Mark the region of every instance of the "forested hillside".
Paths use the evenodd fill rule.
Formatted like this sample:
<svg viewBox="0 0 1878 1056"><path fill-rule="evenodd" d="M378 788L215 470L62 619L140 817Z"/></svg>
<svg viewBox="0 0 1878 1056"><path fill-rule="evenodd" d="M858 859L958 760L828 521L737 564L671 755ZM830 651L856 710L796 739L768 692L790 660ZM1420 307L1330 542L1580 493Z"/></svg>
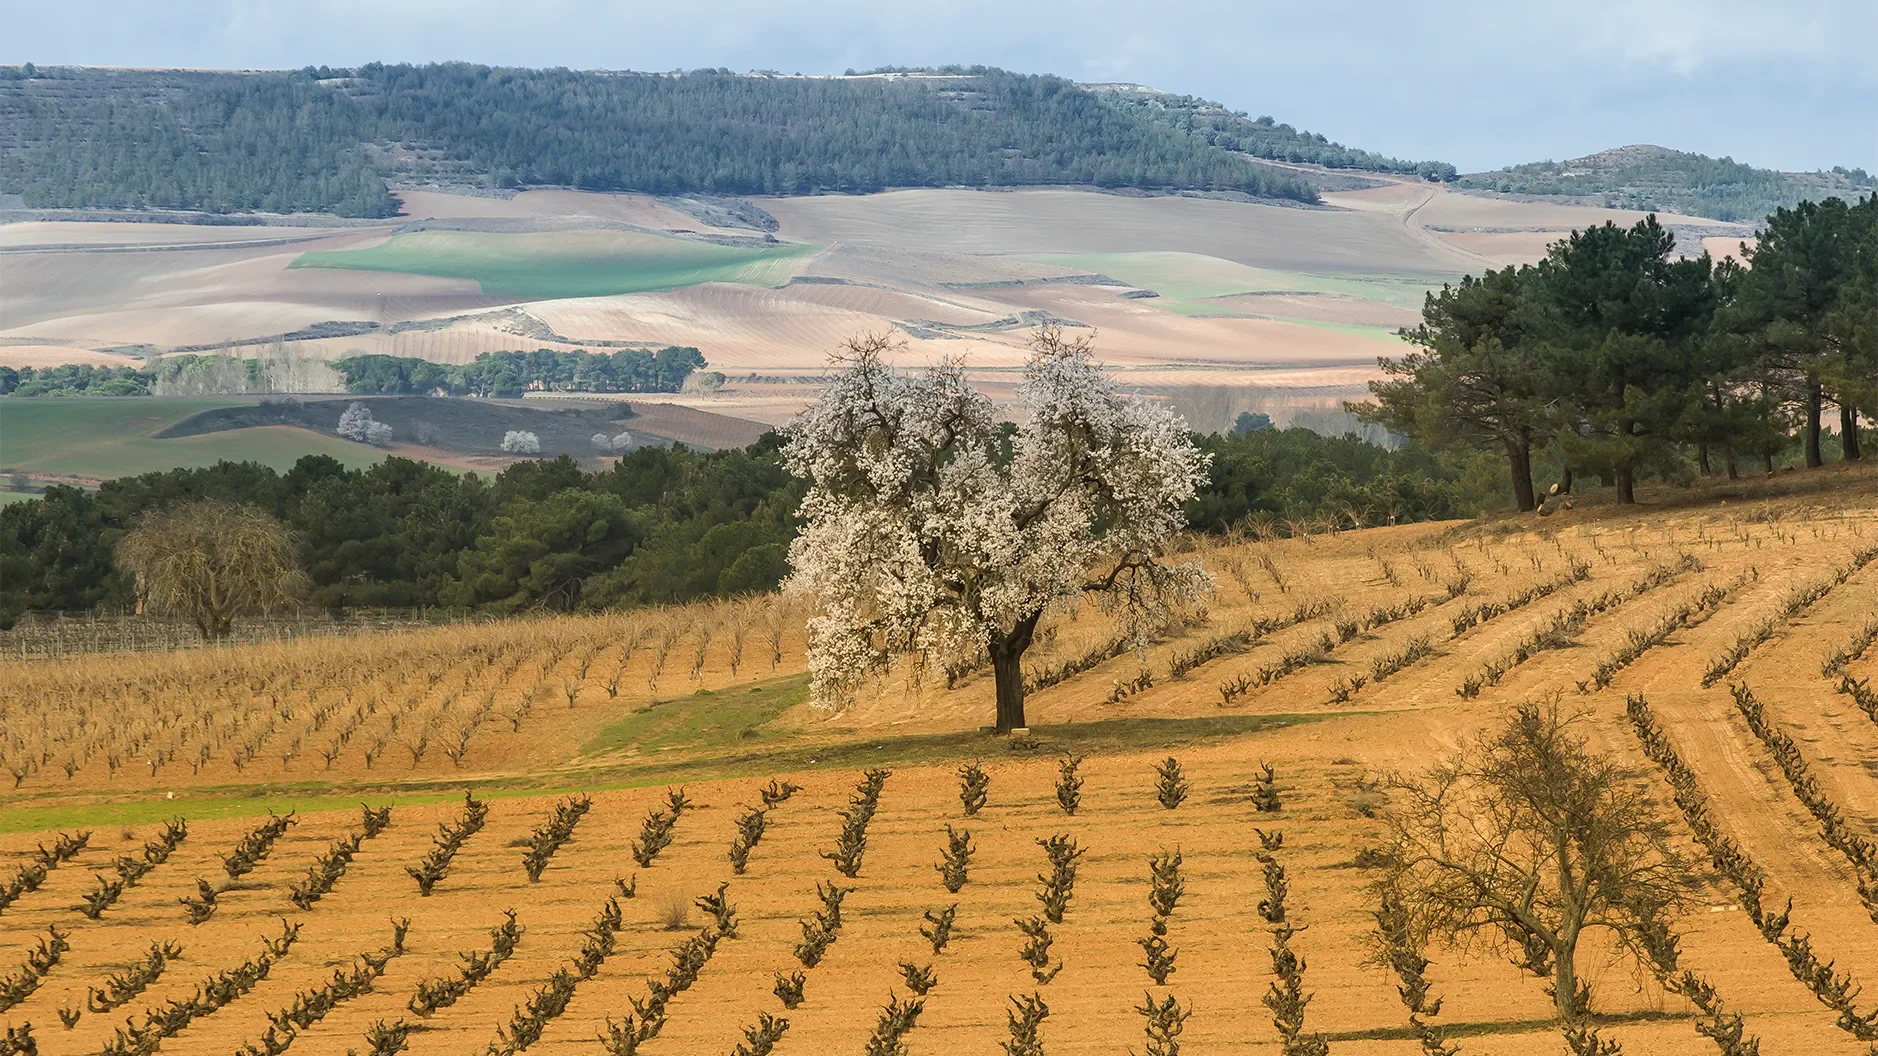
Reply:
<svg viewBox="0 0 1878 1056"><path fill-rule="evenodd" d="M1414 161L1391 157L1333 142L1322 134L1299 130L1268 115L1254 119L1242 111L1233 111L1220 103L1187 95L1177 95L1135 85L1092 85L1118 106L1169 124L1217 148L1265 159L1330 168L1413 175L1432 180L1453 180L1457 173L1453 164L1431 160Z"/></svg>
<svg viewBox="0 0 1878 1056"><path fill-rule="evenodd" d="M1545 161L1463 176L1457 181L1460 187L1522 195L1568 196L1588 198L1590 203L1650 211L1663 210L1730 221L1753 222L1781 207L1790 208L1803 200L1818 201L1830 196L1850 197L1862 191L1878 190L1878 180L1861 170L1840 168L1810 173L1791 173L1752 167L1727 157L1716 158L1653 146L1629 146L1563 162Z"/></svg>
<svg viewBox="0 0 1878 1056"><path fill-rule="evenodd" d="M235 73L15 67L0 69L0 192L20 195L27 207L158 208L212 211L311 211L366 218L396 214L388 186L402 181L740 195L875 191L892 187L1070 184L1113 188L1226 190L1313 202L1316 193L1289 175L1249 161L1152 115L1061 79L976 68L958 75L833 78L742 76L723 71L653 74L372 64L358 69Z"/></svg>

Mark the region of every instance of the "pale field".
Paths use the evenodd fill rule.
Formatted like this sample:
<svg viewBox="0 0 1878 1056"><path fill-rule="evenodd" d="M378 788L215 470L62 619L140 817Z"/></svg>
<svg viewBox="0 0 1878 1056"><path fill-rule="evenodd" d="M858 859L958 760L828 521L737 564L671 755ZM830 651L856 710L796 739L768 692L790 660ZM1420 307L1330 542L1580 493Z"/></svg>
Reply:
<svg viewBox="0 0 1878 1056"><path fill-rule="evenodd" d="M11 741L93 710L53 757L89 742L95 753L68 778L57 764L29 774L0 812L0 846L17 857L60 827L92 829L92 845L6 911L0 963L17 963L48 924L71 932L72 951L5 1020L31 1023L47 1056L97 1052L122 1015L188 994L206 973L241 962L287 919L302 924L300 941L255 990L164 1042L163 1052L225 1054L260 1035L268 1014L388 937L388 914L412 919L407 949L373 988L298 1036L290 1052L339 1056L376 1020L408 1020L413 1054L476 1052L578 944L619 876L638 874L617 949L528 1052L595 1052L594 1034L665 966L661 903L729 886L743 936L725 940L642 1053L728 1053L760 1011L790 1019L778 1052L859 1052L898 979L895 962L934 963L939 981L907 1042L911 1052L997 1052L1008 996L1039 992L1052 1010L1041 1031L1047 1052L1118 1052L1141 1046L1140 994L1172 995L1193 1008L1182 1051L1277 1054L1279 1041L1259 1000L1270 977L1253 827L1281 830L1309 1005L1305 1022L1342 1054L1413 1054L1392 976L1367 963L1373 899L1355 853L1382 836L1358 786L1369 775L1422 768L1516 702L1557 693L1596 749L1622 760L1668 825L1672 850L1703 860L1623 716L1626 695L1642 693L1710 798L1721 826L1767 872L1770 907L1792 895L1794 927L1861 982L1878 973L1878 930L1858 904L1851 876L1733 708L1725 682L1701 689L1699 674L1736 636L1776 615L1789 590L1821 582L1877 543L1878 490L1868 470L1836 476L1837 490L1779 498L1751 484L1735 499L1628 514L1605 507L1492 525L1413 525L1195 550L1218 584L1204 617L1138 656L1127 652L1029 698L1035 753L972 732L992 711L989 679L886 681L839 713L800 703L802 610L768 601L157 656L14 664L4 698ZM1751 685L1856 829L1878 820L1878 728L1820 673L1823 653L1855 638L1878 609L1878 560L1784 621L1729 674ZM1687 966L1710 980L1770 1056L1865 1052L1799 984L1704 865L1691 864L1691 910L1678 920ZM1446 1004L1433 1020L1474 1053L1566 1053L1539 984L1494 953L1433 947L1430 976ZM1427 607L1332 646L1329 656L1222 705L1218 687L1333 629L1336 616L1310 619L1170 680L1172 656L1308 600L1332 599L1351 616L1418 596ZM1709 1052L1681 1002L1604 949L1588 974L1607 1034L1634 1055ZM1069 833L1087 850L1064 924L1053 928L1062 974L1040 985L1015 955L1043 856L1035 839ZM1460 681L1575 601L1629 585L1686 554L1703 563L1590 618L1572 646L1539 653L1471 700L1455 694ZM403 1009L418 981L443 975L512 906L528 930L516 954L458 1004L421 1021ZM274 806L301 818L204 925L188 927L176 902L202 878L224 881L216 857ZM70 910L113 855L133 851L171 813L190 818L189 840L96 922ZM1167 987L1150 987L1134 941L1147 933L1146 857L1178 847L1188 888L1168 929L1179 960ZM816 882L850 884L842 931L793 1012L769 994L773 971L795 968L796 921L816 907ZM54 1015L160 938L182 943L185 958L116 1015L86 1014L67 1032ZM394 805L393 827L367 844L332 893L305 912L285 892L327 844L357 826L356 801ZM868 765L891 767L858 880L843 880L817 854L832 844L844 799ZM491 816L429 899L405 876L467 785L492 803ZM111 776L106 745L143 725L158 704L224 731L194 774L194 719L158 737L181 751L155 774L131 759ZM1619 671L1604 688L1576 688L1629 635L1712 584L1729 588L1723 602ZM584 790L594 805L536 885L526 882L517 844L564 793ZM744 876L733 876L725 856L736 816L771 775L805 787L775 810ZM450 733L489 691L495 707L456 768L434 748L415 766L388 725ZM627 855L640 819L680 782L698 805L677 823L677 841L649 868ZM1031 668L1080 655L1112 633L1088 608L1055 614ZM1589 578L1453 634L1456 613L1559 578L1575 559ZM1338 702L1332 685L1419 636L1435 653ZM934 871L947 824L969 828L977 844L969 884L951 896ZM1054 803L1055 760L1064 749L1087 754L1081 810L1068 817ZM974 757L992 774L989 806L966 820L952 771ZM1179 758L1193 792L1176 812L1153 801L1153 763ZM935 957L917 933L922 912L958 903L953 943ZM1256 814L1246 793L1261 760L1276 766L1284 809ZM314 751L357 713L360 725L327 767ZM1111 704L1111 687L1146 668L1157 684ZM543 696L513 731L506 716L538 679ZM1856 678L1878 676L1878 646L1848 664ZM666 666L651 688L657 641L673 633ZM736 674L729 646L740 620L748 629ZM381 735L389 746L369 769L361 755ZM243 743L258 751L239 771L229 757ZM772 619L783 631L773 667L767 638ZM306 747L284 765L277 752L299 736ZM1449 600L1446 584L1467 571L1466 593ZM311 730L314 703L331 725Z"/></svg>
<svg viewBox="0 0 1878 1056"><path fill-rule="evenodd" d="M386 328L354 337L300 342L300 351L320 359L375 352L462 364L483 353L521 348L595 348L597 342L695 345L730 381L721 394L676 400L777 424L813 399L831 353L857 333L903 334L905 366L959 359L986 390L1008 404L1007 376L1025 360L1024 312L1046 312L1094 332L1102 358L1144 389L1195 383L1243 388L1243 396L1277 405L1325 389L1337 400L1361 397L1380 357L1400 350L1393 329L1417 322L1422 293L1467 272L1538 259L1547 244L1575 226L1641 216L1626 211L1512 202L1457 194L1422 182L1403 181L1364 191L1332 193L1319 210L1181 197L1131 197L1070 190L924 190L760 200L780 221L783 241L823 247L794 264L794 281L774 267L744 283L706 282L651 292L582 297L487 294L470 278L293 266L307 252L380 248L394 226L337 229L197 227L157 224L37 223L0 226L0 247L45 251L0 253L0 363L99 362L96 350L136 344L165 349L227 343L237 355L254 355L279 335L326 321L369 321ZM652 231L722 234L648 195L529 190L507 199L405 191L406 214L415 219L625 223ZM648 236L590 232L619 253L622 268L652 267L631 250ZM1130 298L1129 287L1042 282L1098 272L1160 296ZM567 235L472 235L517 245L565 243ZM1711 253L1734 252L1738 239L1704 239ZM416 321L427 327L391 334L389 326Z"/></svg>

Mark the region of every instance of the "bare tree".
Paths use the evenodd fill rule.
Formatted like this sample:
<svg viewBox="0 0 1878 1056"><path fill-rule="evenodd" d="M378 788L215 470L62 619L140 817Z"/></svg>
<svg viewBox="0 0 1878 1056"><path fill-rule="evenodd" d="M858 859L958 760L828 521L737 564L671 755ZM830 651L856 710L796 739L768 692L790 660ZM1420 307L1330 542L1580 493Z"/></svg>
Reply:
<svg viewBox="0 0 1878 1056"><path fill-rule="evenodd" d="M1664 847L1661 824L1640 793L1610 760L1593 755L1554 704L1518 704L1502 727L1468 743L1418 779L1392 775L1387 781L1390 866L1383 887L1407 913L1407 935L1436 938L1462 949L1477 942L1510 952L1514 964L1546 979L1559 1017L1578 1021L1588 1010L1589 991L1580 981L1577 960L1583 935L1598 928L1611 933L1619 946L1638 956L1645 922L1682 907L1681 864Z"/></svg>
<svg viewBox="0 0 1878 1056"><path fill-rule="evenodd" d="M133 578L140 610L174 613L190 619L208 640L226 638L236 617L291 604L303 594L307 581L300 568L290 534L271 516L253 507L208 499L178 504L147 515L117 546L118 565Z"/></svg>

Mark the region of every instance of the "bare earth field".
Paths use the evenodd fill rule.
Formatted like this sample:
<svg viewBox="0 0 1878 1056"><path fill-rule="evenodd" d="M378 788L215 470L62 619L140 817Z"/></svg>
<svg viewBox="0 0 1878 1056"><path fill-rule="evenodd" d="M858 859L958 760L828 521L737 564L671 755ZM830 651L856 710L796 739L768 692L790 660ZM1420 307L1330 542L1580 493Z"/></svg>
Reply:
<svg viewBox="0 0 1878 1056"><path fill-rule="evenodd" d="M1021 363L1026 333L1045 318L1098 331L1104 356L1117 368L1182 372L1130 379L1152 393L1206 371L1205 384L1236 390L1239 409L1266 409L1286 425L1294 405L1333 410L1375 376L1375 359L1398 348L1392 330L1416 320L1422 294L1462 274L1540 256L1546 242L1592 222L1634 222L1634 213L1460 195L1418 181L1327 195L1323 209L1178 196L1144 197L1059 189L996 192L938 189L759 200L780 225L774 233L707 224L676 204L649 196L541 190L504 198L403 191L408 224L325 228L40 221L0 226L0 365L106 361L98 356L214 350L249 356L283 338L319 358L379 352L456 363L501 349L598 347L604 342L695 345L730 381L712 404L778 422L811 398L831 348L860 330L905 334L910 364L961 357L992 391L1000 373ZM1739 239L1726 224L1675 217L1712 251L1733 250ZM354 337L299 335L318 323L377 324ZM1213 430L1231 420L1194 422Z"/></svg>
<svg viewBox="0 0 1878 1056"><path fill-rule="evenodd" d="M1556 694L1597 748L1623 761L1689 865L1683 964L1709 979L1770 1056L1867 1052L1791 973L1702 853L1625 715L1626 697L1640 693L1707 796L1715 822L1766 873L1765 905L1785 905L1816 953L1878 994L1878 926L1860 904L1853 875L1733 704L1729 683L1749 684L1855 832L1878 824L1878 723L1823 665L1835 649L1852 684L1878 676L1878 487L1868 470L1727 485L1637 514L1597 507L1519 521L1404 526L1196 549L1218 586L1210 605L1145 652L1100 658L1113 629L1092 607L1056 612L1027 665L1036 673L1093 654L1085 671L1030 696L1031 736L1007 742L977 732L993 701L984 673L913 687L892 677L845 711L821 711L805 701L801 605L779 598L582 618L544 619L151 655L7 661L1 764L16 781L0 811L0 879L61 832L89 831L89 843L0 912L0 965L17 965L52 927L71 947L0 1019L27 1024L47 1056L105 1053L118 1028L260 953L263 939L300 929L264 978L162 1040L162 1053L226 1054L261 1041L271 1016L391 941L392 918L410 919L403 947L369 986L296 1031L293 1056L363 1050L374 1023L404 1021L417 1056L482 1052L591 937L594 919L628 882L613 940L527 1052L591 1052L709 917L686 904L727 884L739 935L720 939L638 1052L728 1054L762 1013L789 1020L778 1053L860 1053L888 1001L912 998L898 964L932 965L938 979L905 1043L911 1053L998 1052L1011 997L1039 994L1051 1010L1040 1031L1047 1053L1140 1051L1142 993L1191 1005L1183 1052L1277 1054L1281 1046L1260 998L1272 979L1255 829L1279 831L1309 1003L1305 1023L1338 1053L1406 1056L1417 1051L1390 974L1368 962L1374 898L1358 853L1381 838L1375 775L1420 768L1516 702ZM1472 1053L1565 1054L1540 984L1493 951L1432 948L1429 975L1446 1004L1430 1022ZM1588 976L1605 1033L1632 1054L1706 1053L1687 1004L1603 953ZM1063 969L1042 983L1017 956L1045 855L1037 840L1066 833L1087 853L1050 955ZM1187 886L1167 931L1177 970L1159 987L1141 970L1150 855L1179 849ZM409 1007L422 981L455 977L459 951L481 951L509 908L525 930L513 953L454 1004L422 1017ZM288 898L323 852L360 825L358 802L392 807L391 826L365 842L326 895L302 909ZM888 769L857 878L841 877L829 860L851 794L869 766ZM182 844L92 920L73 909L175 816L189 820ZM426 898L408 873L461 815L466 788L490 811ZM182 956L112 1012L85 1011L87 992L167 940ZM530 836L572 794L592 803L533 883L522 868ZM774 807L741 875L727 857L738 822L771 777L803 786ZM805 968L795 950L826 884L852 887L826 958ZM296 817L250 872L231 879L220 860L273 809ZM649 866L633 859L643 823L681 784L689 803ZM948 894L935 870L949 826L969 830L976 846L967 883ZM1304 607L1303 618L1174 675L1176 657ZM1152 767L1172 755L1193 787L1177 810L1155 802ZM965 816L954 771L976 758L991 775L988 804ZM1085 755L1080 809L1060 810L1053 786L1064 754ZM1257 813L1248 797L1261 761L1275 767L1282 809ZM922 915L956 905L956 925L942 953L921 937ZM1513 664L1519 642L1577 611L1570 633ZM804 973L804 1002L787 1010L771 989L790 970ZM199 878L220 894L204 923L184 919ZM1391 671L1387 660L1420 639L1431 652ZM1707 688L1702 674L1731 654L1733 665ZM1492 664L1500 677L1462 694Z"/></svg>

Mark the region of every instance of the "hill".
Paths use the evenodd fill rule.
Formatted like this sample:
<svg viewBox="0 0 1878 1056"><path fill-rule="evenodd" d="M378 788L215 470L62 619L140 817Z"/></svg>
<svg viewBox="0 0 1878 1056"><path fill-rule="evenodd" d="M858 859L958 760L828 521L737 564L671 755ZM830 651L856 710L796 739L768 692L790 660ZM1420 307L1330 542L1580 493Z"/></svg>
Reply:
<svg viewBox="0 0 1878 1056"><path fill-rule="evenodd" d="M39 845L66 853L10 903L0 959L21 966L51 926L71 942L56 968L29 974L5 1025L31 1023L45 1052L108 1052L115 1032L192 995L294 927L295 942L244 988L216 986L214 1015L167 1019L164 1052L234 1053L287 1008L306 1008L289 1054L367 1051L366 1032L404 1021L411 1056L482 1051L532 1008L530 1055L595 1051L594 1036L664 986L643 1052L727 1053L766 1016L789 1021L782 1052L863 1052L888 1000L912 1002L901 963L937 975L903 1041L915 1052L999 1052L1013 998L1041 997L1047 1052L1139 1050L1144 1018L1134 994L1192 1009L1180 1039L1188 1052L1271 1054L1283 1044L1260 1000L1274 978L1267 884L1286 885L1305 1033L1350 1056L1420 1052L1393 973L1372 956L1385 771L1420 771L1517 702L1559 693L1595 750L1617 761L1689 867L1690 905L1674 918L1683 961L1770 1051L1857 1056L1863 1021L1826 1008L1809 989L1819 963L1870 994L1878 943L1841 846L1873 817L1878 731L1846 684L1870 686L1873 576L1869 475L1840 495L1779 496L1784 481L1743 486L1722 505L1567 511L1544 523L1404 526L1198 549L1220 587L1205 622L1176 628L1144 654L1102 651L1115 629L1093 606L1057 614L1036 668L1079 672L1035 692L1032 734L1005 742L974 731L992 704L988 678L884 683L848 711L817 711L804 698L803 610L781 596L576 618L522 618L423 630L191 650L10 661L0 701L18 720L0 755L17 784L0 810L0 873L31 868ZM1493 949L1427 948L1439 1014L1421 1018L1467 1051L1565 1053L1543 984ZM1632 1053L1707 1052L1709 1020L1600 943L1590 986L1602 1035ZM1020 955L1057 836L1086 852L1038 976ZM1156 986L1135 958L1151 927L1149 859L1178 851L1184 889L1164 923L1175 970ZM722 894L740 925L667 987L668 951L714 922L701 897ZM1771 927L1763 933L1697 840L1718 837L1752 865ZM184 948L111 1012L86 1011L86 997L164 941ZM138 853L180 815L187 836L111 894L114 859ZM1755 721L1702 672L1724 657L1763 704ZM1653 732L1683 766L1673 784L1632 723L1632 694L1648 702ZM970 835L969 875L955 892L941 884L948 826ZM831 884L847 890L833 940L799 953L828 897ZM866 851L846 877L827 860L857 813ZM1172 757L1190 788L1175 810L1156 800L1156 770ZM969 763L990 777L985 804L967 817L957 774ZM512 908L523 936L491 964L473 967ZM1076 811L1059 807L1057 777L1068 752L1081 757ZM449 868L424 895L411 875L442 841ZM445 1008L419 1000L420 986L468 978ZM359 801L392 809L388 828L362 827ZM942 915L953 924L942 951L920 933ZM1276 810L1253 804L1268 761ZM366 987L335 984L351 963L371 972ZM467 789L488 814L465 827ZM799 971L801 1002L774 991ZM1845 679L1820 673L1835 650ZM1495 682L1456 693L1496 665ZM1691 826L1674 796L1701 806Z"/></svg>
<svg viewBox="0 0 1878 1056"><path fill-rule="evenodd" d="M1845 198L1878 190L1878 180L1861 170L1837 168L1805 174L1756 168L1726 157L1716 158L1650 145L1632 145L1562 162L1547 161L1507 167L1499 171L1468 174L1457 179L1460 187L1519 196L1543 196L1569 199L1578 204L1650 211L1662 210L1726 221L1755 222L1777 208L1836 195Z"/></svg>
<svg viewBox="0 0 1878 1056"><path fill-rule="evenodd" d="M18 194L27 208L173 209L211 212L328 213L349 217L388 217L398 212L391 184L494 187L555 186L664 194L765 195L876 191L893 187L1062 185L1231 192L1315 202L1315 193L1299 176L1257 164L1066 80L978 67L952 74L833 77L746 76L711 70L674 74L513 69L457 64L417 66L372 64L357 69L251 72L10 67L0 71L0 193Z"/></svg>

